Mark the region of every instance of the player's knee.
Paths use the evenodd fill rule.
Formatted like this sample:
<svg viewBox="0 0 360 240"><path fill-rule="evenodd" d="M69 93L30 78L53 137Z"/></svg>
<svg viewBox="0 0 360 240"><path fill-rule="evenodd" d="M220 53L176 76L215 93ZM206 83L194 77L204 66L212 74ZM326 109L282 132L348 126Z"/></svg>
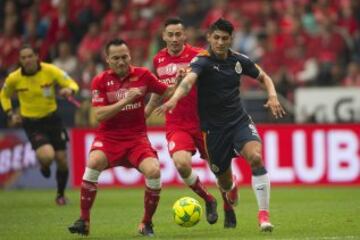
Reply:
<svg viewBox="0 0 360 240"><path fill-rule="evenodd" d="M151 179L155 179L160 178L160 165L156 162L154 162L154 163L148 166L147 168L144 172L145 177Z"/></svg>
<svg viewBox="0 0 360 240"><path fill-rule="evenodd" d="M259 152L253 152L249 157L250 164L252 169L261 167L263 166L262 157L261 153Z"/></svg>
<svg viewBox="0 0 360 240"><path fill-rule="evenodd" d="M49 144L45 144L36 149L36 155L37 159L42 163L40 164L46 165L50 165L53 160L54 160L55 156L55 151L53 147Z"/></svg>
<svg viewBox="0 0 360 240"><path fill-rule="evenodd" d="M189 175L191 171L191 154L188 153L184 151L182 151L174 153L172 157L173 157L174 164L179 173L183 176L184 175Z"/></svg>
<svg viewBox="0 0 360 240"><path fill-rule="evenodd" d="M191 171L191 164L189 164L189 162L185 159L177 159L175 160L174 158L174 163L177 170L181 173L183 173Z"/></svg>
<svg viewBox="0 0 360 240"><path fill-rule="evenodd" d="M102 171L103 170L107 167L108 163L106 157L103 152L95 150L90 153L89 161L88 159L87 166L89 168L94 169L98 171Z"/></svg>
<svg viewBox="0 0 360 240"><path fill-rule="evenodd" d="M220 185L221 189L226 190L226 191L231 190L231 189L233 185L233 180L230 176L230 178L225 176L223 177L219 176L217 182L219 187Z"/></svg>
<svg viewBox="0 0 360 240"><path fill-rule="evenodd" d="M219 181L218 179L218 184L220 187L222 189L226 191L231 190L232 186L233 186L232 181L233 180L223 180Z"/></svg>

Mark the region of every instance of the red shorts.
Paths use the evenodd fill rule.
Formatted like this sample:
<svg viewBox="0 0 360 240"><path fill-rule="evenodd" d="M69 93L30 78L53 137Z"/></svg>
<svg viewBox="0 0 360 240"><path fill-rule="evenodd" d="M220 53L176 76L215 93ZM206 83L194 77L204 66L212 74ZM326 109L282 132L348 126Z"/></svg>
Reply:
<svg viewBox="0 0 360 240"><path fill-rule="evenodd" d="M207 154L205 150L203 138L201 131L197 129L198 130L171 130L167 131L166 136L168 143L168 149L171 157L175 152L182 150L192 152L193 156L196 152L197 148L199 152L202 159L207 159Z"/></svg>
<svg viewBox="0 0 360 240"><path fill-rule="evenodd" d="M103 151L107 158L108 162L110 168L118 166L121 166L129 168L138 168L139 164L146 158L150 157L157 158L157 154L155 150L151 146L150 142L146 136L142 137L142 136L134 139L120 140L111 140L98 136L96 136L92 144L90 151L97 150Z"/></svg>

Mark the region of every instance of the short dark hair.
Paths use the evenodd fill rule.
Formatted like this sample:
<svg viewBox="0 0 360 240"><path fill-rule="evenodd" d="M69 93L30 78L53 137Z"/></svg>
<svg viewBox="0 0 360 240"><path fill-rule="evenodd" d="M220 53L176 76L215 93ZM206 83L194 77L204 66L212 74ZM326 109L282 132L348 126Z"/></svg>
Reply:
<svg viewBox="0 0 360 240"><path fill-rule="evenodd" d="M212 24L209 28L209 32L211 33L215 31L215 30L219 30L224 31L230 34L231 35L234 29L234 28L233 24L229 21L223 18L219 18L217 21Z"/></svg>
<svg viewBox="0 0 360 240"><path fill-rule="evenodd" d="M165 21L164 25L164 29L165 28L170 25L182 24L180 25L184 26L184 24L183 20L178 17L171 17L173 18L169 18Z"/></svg>
<svg viewBox="0 0 360 240"><path fill-rule="evenodd" d="M127 44L125 40L118 38L117 38L110 40L105 46L105 53L108 54L110 46L114 45L117 46L121 45L123 44L127 46Z"/></svg>
<svg viewBox="0 0 360 240"><path fill-rule="evenodd" d="M28 43L23 43L25 44L22 44L19 50L19 52L20 52L25 49L30 49L36 54L40 53L39 52L37 48L32 46L32 45Z"/></svg>

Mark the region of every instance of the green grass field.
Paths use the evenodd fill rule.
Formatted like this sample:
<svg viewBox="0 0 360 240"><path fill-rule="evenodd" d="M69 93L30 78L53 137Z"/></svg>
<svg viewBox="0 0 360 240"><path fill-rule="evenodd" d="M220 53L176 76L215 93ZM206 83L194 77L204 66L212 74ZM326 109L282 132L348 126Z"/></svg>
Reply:
<svg viewBox="0 0 360 240"><path fill-rule="evenodd" d="M329 240L342 239L360 239L360 188L356 187L349 188L341 187L330 188L276 187L272 188L271 211L271 219L276 229L271 233L262 233L258 231L256 215L257 209L252 190L248 187L243 187L240 191L240 204L237 208L238 225L236 229L223 230L223 220L222 203L219 204L220 215L218 223L210 226L203 215L199 224L192 228L183 228L173 223L171 208L175 200L183 196L191 196L196 198L192 192L185 188L165 188L162 193L159 207L154 220L156 239L276 239L304 239L308 240L317 239ZM54 202L54 190L15 190L0 192L0 239L85 239L85 237L70 234L66 227L79 217L79 190L68 191L68 196L71 202L67 207L57 207ZM87 239L139 239L136 229L143 212L143 189L100 189L92 211L91 232ZM209 190L221 200L217 190L214 188Z"/></svg>

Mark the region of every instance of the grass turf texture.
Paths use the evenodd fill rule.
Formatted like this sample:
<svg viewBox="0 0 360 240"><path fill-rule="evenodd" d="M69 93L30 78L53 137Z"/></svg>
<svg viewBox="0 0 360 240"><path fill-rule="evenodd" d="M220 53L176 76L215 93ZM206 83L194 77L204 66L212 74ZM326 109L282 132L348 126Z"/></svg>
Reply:
<svg viewBox="0 0 360 240"><path fill-rule="evenodd" d="M326 188L304 187L276 187L272 188L271 211L271 219L276 229L271 233L260 233L257 226L257 207L252 190L248 187L241 187L240 192L240 203L236 210L238 224L236 229L223 229L223 219L222 202L217 189L211 187L210 191L215 194L218 200L219 219L216 225L210 225L206 222L204 210L200 223L192 228L183 228L174 223L172 217L172 206L177 199L184 196L190 196L198 199L205 210L204 203L187 188L163 188L159 207L154 219L156 239L295 239L322 239L326 240L345 239L360 239L360 188L356 187L347 188L343 187ZM15 190L0 192L0 239L84 239L85 237L70 234L66 228L79 217L79 190L67 191L70 204L64 207L56 206L54 200L55 190ZM137 239L141 238L137 233L137 226L142 216L143 208L143 189L104 189L100 188L93 209L89 239Z"/></svg>

